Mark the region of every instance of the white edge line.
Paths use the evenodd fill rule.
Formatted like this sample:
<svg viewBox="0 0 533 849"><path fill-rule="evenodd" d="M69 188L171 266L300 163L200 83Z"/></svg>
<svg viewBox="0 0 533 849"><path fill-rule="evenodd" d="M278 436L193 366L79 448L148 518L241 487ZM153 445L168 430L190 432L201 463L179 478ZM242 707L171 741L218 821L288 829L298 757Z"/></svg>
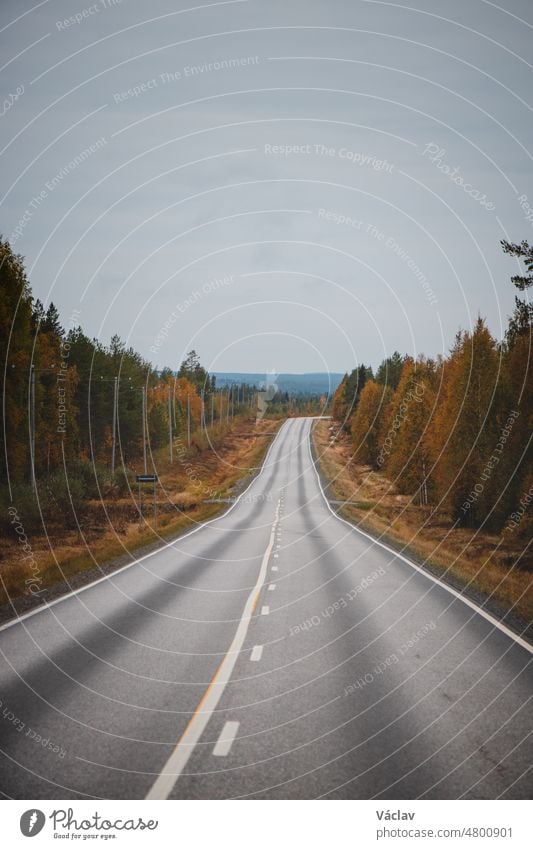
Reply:
<svg viewBox="0 0 533 849"><path fill-rule="evenodd" d="M33 616L50 609L54 606L93 587L102 582L113 578L122 572L159 553L217 521L226 517L237 505L241 499L254 484L262 473L267 462L270 454L282 432L286 423L285 421L270 446L258 472L245 490L240 494L232 505L222 514L200 524L191 530L177 536L171 541L160 546L154 550L111 572L73 591L69 592L50 602L46 602L42 605L0 626L0 632L16 625Z"/></svg>
<svg viewBox="0 0 533 849"><path fill-rule="evenodd" d="M495 618L472 601L458 592L423 568L419 566L397 551L383 543L368 533L360 529L334 511L331 506L322 486L319 473L311 449L311 442L312 424L309 429L308 449L310 457L317 479L320 491L329 510L337 519L357 533L362 535L404 562L471 608L519 645L533 655L533 646L528 642L505 626Z"/></svg>
<svg viewBox="0 0 533 849"><path fill-rule="evenodd" d="M232 642L214 676L194 712L184 732L163 767L161 772L146 796L145 800L160 800L168 798L184 769L220 700L242 649L252 617L257 597L264 583L270 555L274 541L274 534L272 529L269 542L264 554L256 582L247 600Z"/></svg>
<svg viewBox="0 0 533 849"><path fill-rule="evenodd" d="M219 738L213 750L212 755L220 757L226 756L228 755L239 728L240 723L237 721L227 721L222 730Z"/></svg>

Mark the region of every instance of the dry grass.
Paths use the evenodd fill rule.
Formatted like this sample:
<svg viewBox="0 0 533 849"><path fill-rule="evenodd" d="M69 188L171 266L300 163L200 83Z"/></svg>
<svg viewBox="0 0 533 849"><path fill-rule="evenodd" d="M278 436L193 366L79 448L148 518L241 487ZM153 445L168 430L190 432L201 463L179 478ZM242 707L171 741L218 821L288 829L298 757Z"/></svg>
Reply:
<svg viewBox="0 0 533 849"><path fill-rule="evenodd" d="M433 516L430 507L422 507L413 503L410 497L398 494L383 473L353 463L351 445L348 436L340 435L332 442L331 421L320 421L315 424L313 435L315 449L323 476L329 483L329 494L332 499L357 503L342 506L341 515L373 534L381 535L397 546L407 546L418 559L424 561L431 569L459 586L487 596L503 610L512 612L527 622L533 622L533 589L531 573L511 567L525 547L519 540L506 539L469 529L450 529L451 523L445 515Z"/></svg>
<svg viewBox="0 0 533 849"><path fill-rule="evenodd" d="M205 503L211 498L229 497L239 492L259 466L281 422L266 420L259 422L236 420L215 451L208 449L170 464L165 451L155 458L160 482L157 497L157 520L154 524L152 490L145 495L145 520L141 525L137 503L138 492L136 486L126 498L108 495L101 501L86 502L82 515L78 516L80 530L65 531L60 522L47 523L47 534L29 536L34 566L29 557L22 559L23 552L19 541L12 539L3 542L0 565L0 575L3 586L0 590L0 604L25 596L31 598L28 583L37 574L39 588L62 587L74 577L78 585L80 574L105 567L114 559L135 554L141 549L169 539L200 522L206 521L227 509L226 503Z"/></svg>

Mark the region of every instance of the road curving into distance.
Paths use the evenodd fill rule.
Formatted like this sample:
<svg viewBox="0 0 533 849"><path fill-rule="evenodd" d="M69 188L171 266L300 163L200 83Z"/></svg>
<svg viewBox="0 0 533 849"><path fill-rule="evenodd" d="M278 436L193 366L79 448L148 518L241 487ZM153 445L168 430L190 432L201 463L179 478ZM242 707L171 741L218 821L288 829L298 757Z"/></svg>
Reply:
<svg viewBox="0 0 533 849"><path fill-rule="evenodd" d="M532 653L531 646L410 562L336 516L325 499L310 452L311 418L288 419L279 432L256 479L227 513L118 572L0 629L0 789L4 797L37 799L162 798L529 798L531 794Z"/></svg>

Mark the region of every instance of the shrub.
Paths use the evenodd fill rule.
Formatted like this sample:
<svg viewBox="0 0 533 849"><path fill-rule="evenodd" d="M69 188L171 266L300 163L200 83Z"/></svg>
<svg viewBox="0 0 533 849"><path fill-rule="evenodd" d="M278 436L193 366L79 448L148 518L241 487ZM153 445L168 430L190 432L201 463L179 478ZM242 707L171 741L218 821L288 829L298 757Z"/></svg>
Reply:
<svg viewBox="0 0 533 849"><path fill-rule="evenodd" d="M126 495L135 483L135 477L131 471L131 470L124 466L122 466L115 470L115 474L112 480L112 486L119 495Z"/></svg>
<svg viewBox="0 0 533 849"><path fill-rule="evenodd" d="M102 476L102 469L96 466L91 461L84 459L76 459L68 462L67 470L69 480L76 479L82 482L84 489L84 497L89 498L99 498L99 481Z"/></svg>
<svg viewBox="0 0 533 849"><path fill-rule="evenodd" d="M1 526L6 535L13 536L14 532L11 519L15 515L7 513L9 508L14 508L26 534L37 533L42 533L43 527L40 509L45 509L48 501L47 493L39 493L38 501L29 482L16 485L13 489L13 501L8 501L7 494L3 497L1 507Z"/></svg>
<svg viewBox="0 0 533 849"><path fill-rule="evenodd" d="M65 475L64 470L58 470L48 477L43 487L49 495L47 513L50 519L55 520L63 515L68 527L76 526L75 516L83 506L86 498L86 488L83 478L69 474L68 479ZM58 516L50 515L57 511Z"/></svg>

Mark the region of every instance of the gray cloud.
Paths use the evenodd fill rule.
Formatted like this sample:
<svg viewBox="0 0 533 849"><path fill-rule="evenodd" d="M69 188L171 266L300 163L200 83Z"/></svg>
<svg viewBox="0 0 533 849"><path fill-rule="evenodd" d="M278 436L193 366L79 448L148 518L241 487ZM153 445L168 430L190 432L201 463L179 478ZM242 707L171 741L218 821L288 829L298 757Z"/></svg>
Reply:
<svg viewBox="0 0 533 849"><path fill-rule="evenodd" d="M458 326L468 326L480 310L497 336L513 304L512 269L498 247L500 238L533 238L519 198L525 194L533 205L531 173L531 69L526 61L531 38L531 8L527 0L512 0L502 9L486 2L440 4L432 0L418 10L382 2L237 2L182 12L191 5L131 2L81 3L2 4L4 99L22 86L23 92L3 113L4 169L2 229L5 236L19 232L14 245L26 258L36 296L55 301L65 316L78 307L85 330L106 340L116 331L157 363L175 365L191 343L217 370L346 370L356 358L376 363L392 349L435 354L448 347ZM149 348L169 313L208 281L232 273L236 281L195 301L180 317L155 358ZM85 153L100 139L105 140L95 152Z"/></svg>

